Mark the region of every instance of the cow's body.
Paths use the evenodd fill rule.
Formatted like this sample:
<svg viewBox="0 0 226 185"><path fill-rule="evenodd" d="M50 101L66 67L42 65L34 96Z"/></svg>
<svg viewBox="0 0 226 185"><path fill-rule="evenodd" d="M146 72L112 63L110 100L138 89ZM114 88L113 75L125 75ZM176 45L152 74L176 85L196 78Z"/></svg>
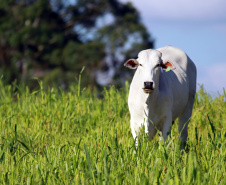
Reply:
<svg viewBox="0 0 226 185"><path fill-rule="evenodd" d="M185 52L177 48L171 46L167 46L159 49L157 52L154 50L145 50L140 52L137 60L139 64L143 62L152 71L151 78L154 75L158 77L153 77L155 86L151 92L152 93L145 93L144 91L142 79L145 74L150 72L139 67L136 71L130 86L128 102L131 118L131 128L134 139L139 135L142 124L144 124L146 133L149 133L150 138L154 137L157 131L156 128L162 132L164 140L170 131L173 121L179 117L179 126L178 130L181 134L181 141L186 144L187 134L187 126L192 113L192 111L196 89L196 67L189 57L185 53ZM163 63L170 62L172 65L170 71L166 72L163 68L157 69L150 67L149 63L151 63L154 59L158 66L157 57L159 55L159 60ZM147 79L146 76L144 82Z"/></svg>

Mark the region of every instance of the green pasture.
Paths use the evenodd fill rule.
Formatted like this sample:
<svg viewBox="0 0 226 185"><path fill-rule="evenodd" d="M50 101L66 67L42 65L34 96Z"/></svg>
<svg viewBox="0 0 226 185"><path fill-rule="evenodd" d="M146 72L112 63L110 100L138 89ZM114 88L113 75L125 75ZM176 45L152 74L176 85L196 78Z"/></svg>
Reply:
<svg viewBox="0 0 226 185"><path fill-rule="evenodd" d="M166 141L159 141L158 135L150 142L143 133L139 141L139 148L135 148L129 121L130 117L127 104L128 84L120 90L116 90L114 87L104 90L100 99L95 90L80 88L80 85L71 86L70 90L66 92L58 89L43 90L41 81L39 90L30 93L28 88L13 86L4 86L0 81L0 184L82 184L180 184L226 184L226 92L214 99L201 90L197 93L193 113L189 127L188 145L186 149L181 151L178 140L177 121L173 126L171 134Z"/></svg>

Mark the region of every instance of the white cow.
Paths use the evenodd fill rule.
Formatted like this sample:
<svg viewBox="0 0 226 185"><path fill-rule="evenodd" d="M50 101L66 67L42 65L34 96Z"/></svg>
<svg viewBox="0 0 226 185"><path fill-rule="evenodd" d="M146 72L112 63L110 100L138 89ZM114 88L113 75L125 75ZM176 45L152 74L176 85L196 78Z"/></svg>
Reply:
<svg viewBox="0 0 226 185"><path fill-rule="evenodd" d="M140 133L140 129L144 123L145 133L148 133L150 139L154 137L157 131L156 128L161 131L164 139L166 138L171 129L173 122L176 118L179 118L179 123L178 130L181 135L180 139L182 142L182 148L185 146L188 134L187 127L191 116L196 90L196 66L183 50L171 46L167 46L156 50L147 49L140 52L137 59L130 59L123 65L131 69L137 69L131 82L128 101L129 109L131 117L130 121L132 133L137 145L137 137Z"/></svg>

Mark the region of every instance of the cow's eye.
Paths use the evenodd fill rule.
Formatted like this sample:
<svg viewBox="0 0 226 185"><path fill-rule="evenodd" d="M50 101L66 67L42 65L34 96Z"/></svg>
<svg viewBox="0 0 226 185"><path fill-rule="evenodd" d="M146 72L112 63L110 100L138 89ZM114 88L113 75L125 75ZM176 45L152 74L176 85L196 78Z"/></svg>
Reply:
<svg viewBox="0 0 226 185"><path fill-rule="evenodd" d="M138 64L141 66L142 66L142 64Z"/></svg>
<svg viewBox="0 0 226 185"><path fill-rule="evenodd" d="M154 67L156 68L160 66L160 64L158 64Z"/></svg>

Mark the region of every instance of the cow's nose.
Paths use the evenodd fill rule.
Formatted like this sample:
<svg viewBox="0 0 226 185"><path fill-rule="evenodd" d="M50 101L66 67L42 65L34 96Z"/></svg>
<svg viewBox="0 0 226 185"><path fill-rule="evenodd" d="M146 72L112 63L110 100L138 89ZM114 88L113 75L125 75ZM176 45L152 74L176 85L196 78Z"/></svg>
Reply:
<svg viewBox="0 0 226 185"><path fill-rule="evenodd" d="M149 90L154 90L153 86L153 82L144 82L144 89Z"/></svg>

